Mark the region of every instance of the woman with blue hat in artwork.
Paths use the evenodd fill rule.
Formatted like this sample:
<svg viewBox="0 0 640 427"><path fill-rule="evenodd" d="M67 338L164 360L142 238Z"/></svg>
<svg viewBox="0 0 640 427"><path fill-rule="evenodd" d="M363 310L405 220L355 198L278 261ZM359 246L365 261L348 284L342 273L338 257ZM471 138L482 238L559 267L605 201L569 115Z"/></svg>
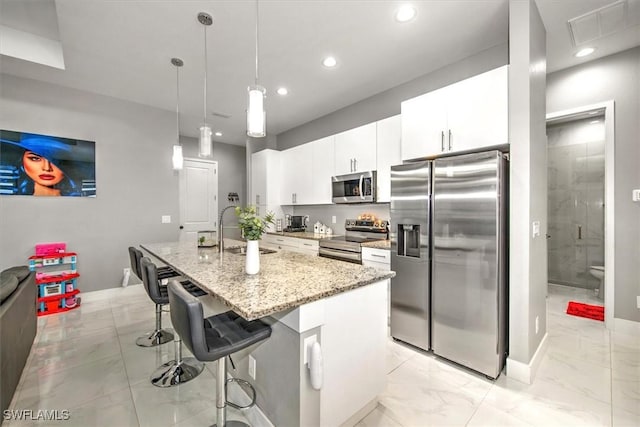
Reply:
<svg viewBox="0 0 640 427"><path fill-rule="evenodd" d="M89 192L82 190L82 178L94 183L94 153L93 144L89 144L85 141L80 141L43 135L23 133L1 130L0 135L0 160L3 170L4 194L32 195L37 196L72 196L95 195L95 187ZM12 174L12 178L6 178Z"/></svg>

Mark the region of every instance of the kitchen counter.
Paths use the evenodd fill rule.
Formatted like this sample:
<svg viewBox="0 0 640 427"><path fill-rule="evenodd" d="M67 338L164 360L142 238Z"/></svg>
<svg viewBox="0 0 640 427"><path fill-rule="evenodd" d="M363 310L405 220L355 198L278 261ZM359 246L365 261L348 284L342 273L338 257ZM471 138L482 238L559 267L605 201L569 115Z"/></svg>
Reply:
<svg viewBox="0 0 640 427"><path fill-rule="evenodd" d="M381 240L377 241L369 242L362 243L362 247L374 248L379 249L383 249L390 250L391 246L390 240Z"/></svg>
<svg viewBox="0 0 640 427"><path fill-rule="evenodd" d="M335 234L330 235L326 234L322 234L310 232L268 232L267 234L273 235L290 237L306 239L311 240L320 240L324 238L340 236L341 235Z"/></svg>
<svg viewBox="0 0 640 427"><path fill-rule="evenodd" d="M396 274L391 271L385 272L355 264L340 262L326 258L301 254L284 250L269 254L261 254L261 270L257 275L251 276L244 273L245 255L228 253L219 254L216 248L197 248L193 242L168 242L141 245L145 250L172 267L247 320L252 320L271 315L353 289L391 278ZM245 245L241 242L225 239L225 248Z"/></svg>
<svg viewBox="0 0 640 427"><path fill-rule="evenodd" d="M197 248L196 242L167 242L141 245L146 251L177 270L214 297L202 296L203 305L216 313L231 309L248 320L260 318L272 327L271 337L250 349L250 354L237 352L235 377L248 378L249 355L253 357L260 372L253 381L258 391L257 406L273 425L338 426L344 424L352 425L377 405L378 396L384 392L386 382L387 308L389 279L396 273L286 250L260 255L261 269L257 275L249 276L244 273L245 256L228 252L219 254L215 248ZM312 387L309 367L306 357L313 341L318 342L322 360L321 368L322 384L320 389ZM225 248L244 246L244 242L225 239Z"/></svg>

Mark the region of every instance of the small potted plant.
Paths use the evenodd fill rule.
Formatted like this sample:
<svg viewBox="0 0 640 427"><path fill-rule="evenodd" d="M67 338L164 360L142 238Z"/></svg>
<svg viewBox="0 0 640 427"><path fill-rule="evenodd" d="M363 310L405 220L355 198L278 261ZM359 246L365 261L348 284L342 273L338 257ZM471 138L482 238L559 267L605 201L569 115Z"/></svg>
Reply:
<svg viewBox="0 0 640 427"><path fill-rule="evenodd" d="M246 207L236 207L235 212L238 218L238 223L243 237L247 240L246 263L245 268L247 274L257 274L260 268L259 253L259 241L262 235L268 228L270 224L274 224L274 214L268 211L264 218L258 217L256 207L251 205Z"/></svg>

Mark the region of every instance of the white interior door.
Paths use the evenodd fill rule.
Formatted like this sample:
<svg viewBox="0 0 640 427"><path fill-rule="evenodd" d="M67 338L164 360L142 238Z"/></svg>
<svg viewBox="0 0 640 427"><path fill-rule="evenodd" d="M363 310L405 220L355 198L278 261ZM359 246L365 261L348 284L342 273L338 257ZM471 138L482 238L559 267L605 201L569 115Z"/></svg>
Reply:
<svg viewBox="0 0 640 427"><path fill-rule="evenodd" d="M180 219L180 240L196 241L198 231L217 231L218 189L217 162L194 159L185 159L183 169L179 175Z"/></svg>

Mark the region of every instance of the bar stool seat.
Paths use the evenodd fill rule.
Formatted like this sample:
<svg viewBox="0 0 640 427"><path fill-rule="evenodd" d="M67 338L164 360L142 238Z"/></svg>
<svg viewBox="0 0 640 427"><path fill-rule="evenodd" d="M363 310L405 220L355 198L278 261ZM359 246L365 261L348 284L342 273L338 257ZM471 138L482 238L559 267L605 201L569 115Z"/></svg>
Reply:
<svg viewBox="0 0 640 427"><path fill-rule="evenodd" d="M227 403L237 408L246 408L255 405L256 392L250 384L243 380L237 380L249 386L253 392L253 397L250 405L242 407L226 401L226 382L237 379L226 380L226 357L270 337L272 331L270 326L260 320L247 321L231 310L205 319L201 302L191 295L176 281L170 281L168 289L171 317L174 328L197 360L205 362L217 361L216 397L217 417L217 426L247 426L247 424L237 421L226 421L226 407Z"/></svg>

